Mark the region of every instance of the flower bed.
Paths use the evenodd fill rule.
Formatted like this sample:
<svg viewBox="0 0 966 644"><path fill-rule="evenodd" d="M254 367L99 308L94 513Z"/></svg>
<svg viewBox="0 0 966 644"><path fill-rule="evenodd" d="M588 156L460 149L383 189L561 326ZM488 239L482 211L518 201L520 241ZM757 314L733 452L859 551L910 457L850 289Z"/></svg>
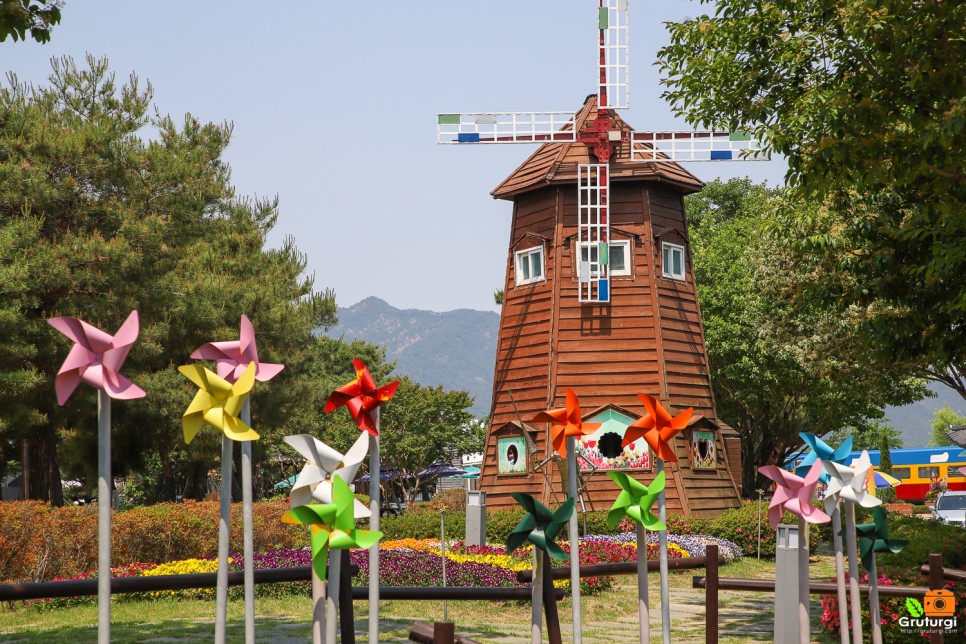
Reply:
<svg viewBox="0 0 966 644"><path fill-rule="evenodd" d="M517 572L531 568L532 552L529 545L508 554L503 546L469 546L462 542L447 545L447 586L511 587L528 585L516 581ZM439 540L406 538L380 543L380 583L385 586L442 586L442 549ZM603 563L637 561L636 537L633 532L619 535L590 535L580 539L580 558L583 565ZM217 568L216 560L209 558L183 560L161 564L135 564L112 569L112 576L119 577L212 572ZM668 553L670 558L701 556L707 543L719 543L726 557L740 557L740 550L732 543L702 535L668 535ZM311 560L310 548L280 548L254 556L255 569L267 569L309 565ZM168 597L189 598L208 598L215 592L209 588L118 595L116 599L122 601L154 600ZM312 588L309 582L256 584L256 595L276 597L296 595L309 596ZM368 585L368 553L364 550L353 550L349 560L360 568L353 580L354 585ZM614 577L582 579L582 592L595 594L613 586ZM96 602L96 597L89 597L42 600L37 605L50 608ZM647 558L658 559L657 535L648 533ZM230 558L232 570L241 570L242 555L235 554ZM230 596L240 598L243 592L242 587L231 587ZM81 579L96 577L95 570L74 578ZM556 585L568 589L569 581L559 580ZM569 543L561 542L561 547L569 553ZM564 566L566 562L554 564Z"/></svg>

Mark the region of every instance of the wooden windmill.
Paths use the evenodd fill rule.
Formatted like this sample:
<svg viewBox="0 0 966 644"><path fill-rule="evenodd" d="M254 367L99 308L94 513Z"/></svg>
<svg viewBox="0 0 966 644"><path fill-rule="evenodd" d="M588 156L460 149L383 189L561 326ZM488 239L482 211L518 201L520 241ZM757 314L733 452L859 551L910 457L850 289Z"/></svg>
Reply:
<svg viewBox="0 0 966 644"><path fill-rule="evenodd" d="M604 423L599 431L577 444L585 472L584 497L592 505L610 504L619 491L603 473L609 469L637 470L636 477L646 481L654 477L654 460L643 441L622 450L620 443L625 427L645 412L636 393L649 392L674 411L693 406L696 414L688 430L675 439L679 465L668 464L668 511L705 517L739 505L740 451L735 434L716 417L689 248L683 196L702 189L703 183L676 162L766 158L748 134L723 132L644 132L632 130L613 110L628 107L628 29L626 0L599 0L599 90L575 112L439 113L436 139L443 144L540 143L544 144L490 194L514 203L495 375L491 419L480 482L492 507L513 505L510 492L527 492L549 503L562 488L561 473L553 466L547 429L523 423L539 411L562 405L567 386L578 392L587 419Z"/></svg>

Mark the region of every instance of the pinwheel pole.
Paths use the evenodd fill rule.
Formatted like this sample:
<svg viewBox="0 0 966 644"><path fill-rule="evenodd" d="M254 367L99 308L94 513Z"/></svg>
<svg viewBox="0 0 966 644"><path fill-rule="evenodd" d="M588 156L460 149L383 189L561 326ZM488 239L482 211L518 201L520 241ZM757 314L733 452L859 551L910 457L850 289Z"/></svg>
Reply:
<svg viewBox="0 0 966 644"><path fill-rule="evenodd" d="M608 477L622 489L608 513L607 522L609 527L616 528L624 517L632 517L636 522L638 590L640 637L641 644L650 644L650 618L648 592L646 530L666 531L666 524L650 512L650 508L665 490L665 476L662 471L655 477L650 486L643 485L624 472L607 472Z"/></svg>
<svg viewBox="0 0 966 644"><path fill-rule="evenodd" d="M254 572L253 516L252 465L252 441L242 441L241 447L242 486L243 506L243 540L245 624L246 644L254 644L255 640ZM244 423L251 426L251 400L247 398L241 413L241 417Z"/></svg>
<svg viewBox="0 0 966 644"><path fill-rule="evenodd" d="M329 552L328 582L326 590L325 611L325 636L326 644L336 644L336 637L338 622L337 606L341 576L341 567L342 561L341 552L333 550Z"/></svg>
<svg viewBox="0 0 966 644"><path fill-rule="evenodd" d="M847 601L841 529L842 522L840 504L841 495L845 490L845 478L849 479L849 486L853 491L852 476L845 468L845 463L851 454L852 446L852 436L847 437L840 446L834 449L813 433L802 432L798 435L813 450L806 455L796 469L796 475L801 476L806 475L816 461L820 461L825 471L818 480L828 485L825 498L825 511L831 518L833 526L833 545L835 553L837 590L840 624L839 628L841 644L849 644ZM855 498L850 489L849 496ZM864 453L866 460L868 455Z"/></svg>
<svg viewBox="0 0 966 644"><path fill-rule="evenodd" d="M845 540L847 552L849 579L849 601L852 625L852 641L858 643L863 641L861 610L861 598L859 584L859 574L854 503L845 500Z"/></svg>
<svg viewBox="0 0 966 644"><path fill-rule="evenodd" d="M648 589L647 552L646 531L643 525L638 522L636 529L638 557L637 562L639 616L641 644L646 644L650 642L650 621Z"/></svg>
<svg viewBox="0 0 966 644"><path fill-rule="evenodd" d="M543 640L542 633L542 611L543 585L544 581L543 577L544 555L538 548L532 548L532 590L531 599L532 609L531 638L532 644L541 644Z"/></svg>
<svg viewBox="0 0 966 644"><path fill-rule="evenodd" d="M580 570L578 519L576 511L571 516L568 523L568 531L570 542L570 560L573 626L573 638L574 644L582 644L582 626L580 596ZM567 436L566 441L568 477L568 497L577 502L577 478L576 441L574 436Z"/></svg>
<svg viewBox="0 0 966 644"><path fill-rule="evenodd" d="M111 510L112 506L111 499L111 403L107 391L98 390L98 638L99 644L109 644L111 639Z"/></svg>
<svg viewBox="0 0 966 644"><path fill-rule="evenodd" d="M832 520L833 545L835 556L837 591L838 606L840 623L839 627L841 644L849 644L848 612L843 551L843 539L841 535L842 525L840 504L837 500L831 514Z"/></svg>
<svg viewBox="0 0 966 644"><path fill-rule="evenodd" d="M254 365L255 379L262 382L270 380L284 369L284 365L259 362L254 328L248 317L243 314L240 318L239 340L206 343L190 354L193 359L215 360L218 376L234 384L250 365ZM216 597L216 644L224 643L227 623L227 576L230 529L231 473L233 449L233 440L226 435L223 439L222 450L222 470L221 509L219 536L219 561ZM251 440L242 440L241 451L243 518L244 596L245 614L245 644L255 644L253 554L252 467L252 451ZM250 400L246 397L240 415L242 422L248 427L251 423Z"/></svg>
<svg viewBox="0 0 966 644"><path fill-rule="evenodd" d="M876 557L874 550L871 555L871 562L869 566L869 590L870 612L871 635L873 644L882 644L882 634L880 620L880 608L877 577Z"/></svg>
<svg viewBox="0 0 966 644"><path fill-rule="evenodd" d="M222 435L221 464L220 514L219 523L218 562L216 580L216 609L215 640L216 644L224 644L226 640L229 554L231 492L233 441L226 435Z"/></svg>
<svg viewBox="0 0 966 644"><path fill-rule="evenodd" d="M662 637L663 644L670 644L671 639L670 628L670 610L669 589L667 528L658 532L659 538L659 565L661 589ZM658 498L658 519L666 525L666 492L662 489ZM664 474L664 459L656 458L656 470L659 476Z"/></svg>
<svg viewBox="0 0 966 644"><path fill-rule="evenodd" d="M380 531L380 515L381 471L379 441L379 435L381 424L381 415L378 406L373 412L373 418L377 434L369 436L369 460L370 522L370 531ZM380 591L379 546L377 542L369 551L369 577L368 620L369 644L379 644L379 603Z"/></svg>
<svg viewBox="0 0 966 644"><path fill-rule="evenodd" d="M55 389L59 405L64 405L82 381L98 389L98 640L100 644L109 644L111 637L111 515L112 506L111 445L111 398L132 399L145 397L145 392L118 372L139 334L139 312L133 310L114 336L108 334L77 318L67 317L50 318L48 324L75 342L55 378Z"/></svg>

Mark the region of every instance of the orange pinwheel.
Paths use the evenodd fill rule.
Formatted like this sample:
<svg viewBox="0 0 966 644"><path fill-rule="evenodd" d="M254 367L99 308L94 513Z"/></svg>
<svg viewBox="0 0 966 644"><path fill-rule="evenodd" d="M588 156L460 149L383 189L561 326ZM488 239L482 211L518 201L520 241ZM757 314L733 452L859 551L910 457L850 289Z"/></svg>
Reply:
<svg viewBox="0 0 966 644"><path fill-rule="evenodd" d="M577 395L570 388L566 388L566 407L541 412L532 418L532 422L552 422L551 434L553 447L562 457L566 457L566 438L571 436L576 438L593 432L599 428L602 423L583 423Z"/></svg>
<svg viewBox="0 0 966 644"><path fill-rule="evenodd" d="M331 393L324 407L324 412L330 412L344 405L348 408L360 431L366 431L373 436L379 436L372 412L383 403L391 399L398 388L399 382L395 381L380 388L376 386L375 382L367 367L361 360L353 360L353 364L356 374L356 379Z"/></svg>
<svg viewBox="0 0 966 644"><path fill-rule="evenodd" d="M655 453L657 457L665 461L677 462L677 458L669 444L671 439L686 428L692 416L693 408L689 408L672 418L669 414L655 398L648 394L638 392L638 396L648 412L628 427L621 446L626 447L639 438L643 438Z"/></svg>

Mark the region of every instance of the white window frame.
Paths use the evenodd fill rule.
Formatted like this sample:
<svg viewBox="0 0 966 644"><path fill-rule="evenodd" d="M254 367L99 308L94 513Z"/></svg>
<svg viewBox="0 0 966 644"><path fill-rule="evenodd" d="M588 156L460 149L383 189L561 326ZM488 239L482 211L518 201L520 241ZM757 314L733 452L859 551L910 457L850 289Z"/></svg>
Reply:
<svg viewBox="0 0 966 644"><path fill-rule="evenodd" d="M515 252L515 285L520 286L537 283L545 280L546 268L544 254L544 247L541 245ZM540 276L534 276L530 268L532 265L531 258L534 254L539 256L540 270ZM524 278L524 265L526 265L526 272L531 273L528 278Z"/></svg>
<svg viewBox="0 0 966 644"><path fill-rule="evenodd" d="M624 248L625 260L625 267L621 270L614 270L613 265L612 256L608 258L608 277L614 277L629 276L632 274L631 263L631 249L630 240L615 240L608 243L609 254L615 246L620 246ZM585 244L577 243L578 258L578 262L589 261L589 257L584 257L583 249L598 248L596 243ZM595 279L598 275L591 275Z"/></svg>
<svg viewBox="0 0 966 644"><path fill-rule="evenodd" d="M666 278L684 281L686 278L686 254L684 246L667 242L662 242L662 275ZM680 265L681 270L680 273L674 273L672 267L673 261L667 261L669 251L672 253L679 252L681 260Z"/></svg>

